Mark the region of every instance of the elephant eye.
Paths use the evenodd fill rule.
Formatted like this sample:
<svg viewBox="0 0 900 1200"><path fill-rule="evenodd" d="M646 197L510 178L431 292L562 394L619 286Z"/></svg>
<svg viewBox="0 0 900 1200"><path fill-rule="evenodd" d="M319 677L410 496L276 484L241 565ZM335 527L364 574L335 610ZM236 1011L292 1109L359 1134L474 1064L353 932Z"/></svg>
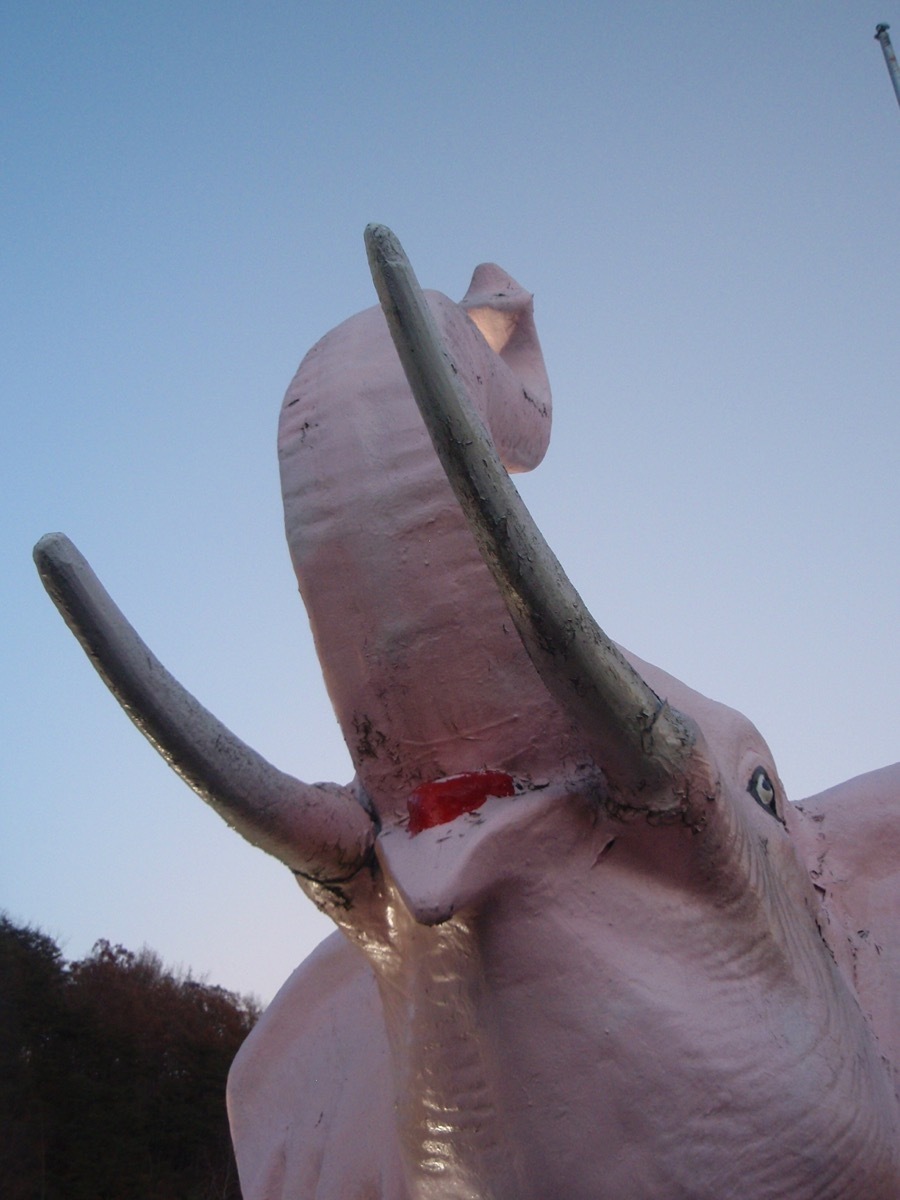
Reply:
<svg viewBox="0 0 900 1200"><path fill-rule="evenodd" d="M749 781L747 790L760 805L773 815L777 816L775 788L765 769L759 765L754 771Z"/></svg>

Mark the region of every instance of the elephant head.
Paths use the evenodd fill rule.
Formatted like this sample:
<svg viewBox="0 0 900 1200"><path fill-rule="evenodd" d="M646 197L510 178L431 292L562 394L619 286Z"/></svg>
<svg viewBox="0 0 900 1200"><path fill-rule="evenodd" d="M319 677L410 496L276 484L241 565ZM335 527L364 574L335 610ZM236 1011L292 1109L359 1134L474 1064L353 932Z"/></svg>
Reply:
<svg viewBox="0 0 900 1200"><path fill-rule="evenodd" d="M304 785L276 771L199 707L150 655L68 542L53 534L35 552L47 587L125 710L189 783L251 841L279 857L340 930L287 983L236 1060L229 1091L244 1196L374 1197L446 1200L629 1197L896 1197L900 1188L900 1109L897 1093L899 944L895 931L899 770L893 767L796 808L788 803L767 746L748 720L617 648L593 620L525 510L506 472L535 466L547 445L550 400L527 295L497 267L480 267L461 306L420 290L395 238L379 226L366 234L380 305L329 333L306 357L285 397L279 439L288 540L332 698L357 770L352 785Z"/></svg>

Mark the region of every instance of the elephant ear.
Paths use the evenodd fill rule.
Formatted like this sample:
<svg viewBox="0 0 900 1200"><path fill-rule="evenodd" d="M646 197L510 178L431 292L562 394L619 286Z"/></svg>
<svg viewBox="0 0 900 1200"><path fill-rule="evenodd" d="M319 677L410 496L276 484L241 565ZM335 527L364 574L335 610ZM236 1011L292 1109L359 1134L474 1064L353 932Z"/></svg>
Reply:
<svg viewBox="0 0 900 1200"><path fill-rule="evenodd" d="M522 439L520 433L523 413L490 413L491 430L505 468L512 472L534 469L542 459L549 443L551 418L551 391L533 315L533 296L500 267L486 262L475 269L467 292L460 304L490 347L506 365L521 386L528 413L525 424L539 436ZM529 449L522 454L525 444Z"/></svg>
<svg viewBox="0 0 900 1200"><path fill-rule="evenodd" d="M897 1046L900 1035L900 938L897 926L900 894L900 762L857 777L795 804L803 817L794 820L795 834L821 901L821 932L846 979L862 999L873 1027L884 1047ZM894 1079L900 1088L900 1073Z"/></svg>

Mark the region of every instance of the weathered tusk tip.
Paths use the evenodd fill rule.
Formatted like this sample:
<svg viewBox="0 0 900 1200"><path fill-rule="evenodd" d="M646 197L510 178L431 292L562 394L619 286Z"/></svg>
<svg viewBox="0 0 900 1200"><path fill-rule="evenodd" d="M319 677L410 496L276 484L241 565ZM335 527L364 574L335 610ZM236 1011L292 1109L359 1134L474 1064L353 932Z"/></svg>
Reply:
<svg viewBox="0 0 900 1200"><path fill-rule="evenodd" d="M382 262L397 261L406 262L407 257L398 238L388 226L382 224L372 223L366 226L364 233L365 244L370 261L375 258Z"/></svg>
<svg viewBox="0 0 900 1200"><path fill-rule="evenodd" d="M43 575L48 568L59 562L62 557L67 556L71 557L72 552L78 553L72 542L63 532L51 532L42 536L33 547L32 556L38 571Z"/></svg>

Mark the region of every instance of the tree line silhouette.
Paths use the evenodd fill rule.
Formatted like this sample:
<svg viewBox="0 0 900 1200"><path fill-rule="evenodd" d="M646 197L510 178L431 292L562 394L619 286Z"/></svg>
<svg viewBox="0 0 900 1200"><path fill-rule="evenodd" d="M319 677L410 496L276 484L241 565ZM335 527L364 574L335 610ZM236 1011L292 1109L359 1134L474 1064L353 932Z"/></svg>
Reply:
<svg viewBox="0 0 900 1200"><path fill-rule="evenodd" d="M146 949L136 953L100 940L84 960L67 962L52 937L0 915L0 1194L7 1200L241 1200L225 1111L225 1080L231 1061L260 1014L256 1001L166 970L157 955Z"/></svg>

